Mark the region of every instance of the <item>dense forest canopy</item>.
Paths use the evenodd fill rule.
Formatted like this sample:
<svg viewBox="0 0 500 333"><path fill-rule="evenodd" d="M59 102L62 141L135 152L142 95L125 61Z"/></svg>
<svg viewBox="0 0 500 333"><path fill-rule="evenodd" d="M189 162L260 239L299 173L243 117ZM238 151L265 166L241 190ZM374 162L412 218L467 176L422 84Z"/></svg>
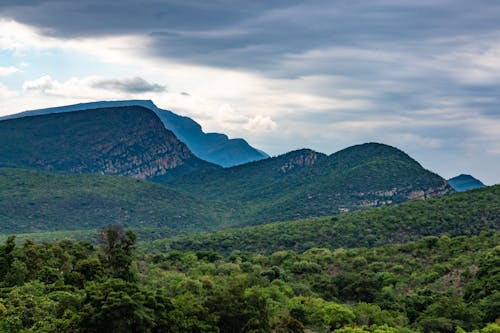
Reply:
<svg viewBox="0 0 500 333"><path fill-rule="evenodd" d="M500 331L500 233L483 231L479 236L465 237L432 236L404 244L371 248L343 249L312 248L302 253L289 250L279 251L269 255L246 254L236 251L225 257L214 251L171 251L166 253L150 254L137 251L135 233L116 227L109 227L98 232L99 246L67 239L59 242L39 243L29 241L17 246L14 237L8 238L0 248L0 331L5 332L312 332L362 333L367 332L454 332L474 331L491 333Z"/></svg>

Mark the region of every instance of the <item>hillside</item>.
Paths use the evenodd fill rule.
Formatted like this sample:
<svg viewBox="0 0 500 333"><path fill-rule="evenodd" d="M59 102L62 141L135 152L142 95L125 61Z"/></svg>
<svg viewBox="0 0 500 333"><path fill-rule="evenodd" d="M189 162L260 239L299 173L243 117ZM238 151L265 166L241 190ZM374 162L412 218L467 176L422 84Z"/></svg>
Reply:
<svg viewBox="0 0 500 333"><path fill-rule="evenodd" d="M148 227L160 227L179 231L206 229L220 222L215 208L160 185L126 177L99 175L63 175L31 170L0 168L0 226L3 234L100 228L110 224L114 224L137 228Z"/></svg>
<svg viewBox="0 0 500 333"><path fill-rule="evenodd" d="M191 235L156 241L145 246L151 250L166 250L175 249L187 251L208 250L228 254L233 251L254 252L269 254L281 250L293 250L301 252L314 247L323 247L330 248L376 246L393 243L401 243L427 236L435 236L446 234L451 236L466 235L476 235L483 230L500 231L500 185L434 198L423 201L413 201L396 206L338 215L338 216L269 224L260 226Z"/></svg>
<svg viewBox="0 0 500 333"><path fill-rule="evenodd" d="M151 110L136 106L99 109L26 117L0 121L0 167L21 167L73 173L92 173L130 176L142 179L186 172L202 168L217 168L217 167L194 156L184 143L180 142L171 131L166 130L160 120Z"/></svg>
<svg viewBox="0 0 500 333"><path fill-rule="evenodd" d="M461 174L461 175L448 179L448 182L452 188L456 191L460 191L458 192L479 188L485 187L485 185L479 180L470 175Z"/></svg>
<svg viewBox="0 0 500 333"><path fill-rule="evenodd" d="M369 143L350 147L329 156L306 149L295 151L279 156L230 168L215 170L205 170L167 181L169 185L184 193L201 199L225 203L229 210L233 210L235 219L245 224L257 224L265 222L329 215L371 207L390 205L413 199L425 198L452 192L446 181L437 175L427 170L403 152L393 147L375 143Z"/></svg>
<svg viewBox="0 0 500 333"><path fill-rule="evenodd" d="M158 108L151 100L126 100L124 101L106 101L86 103L21 112L17 114L0 117L0 120L31 116L65 112L70 112L101 108L106 108L140 106L152 110L158 115L167 129L171 131L198 157L206 161L226 167L237 165L269 157L268 155L261 151L252 147L243 139L229 139L225 134L215 133L205 133L199 124L189 117L181 116L176 114L171 111Z"/></svg>

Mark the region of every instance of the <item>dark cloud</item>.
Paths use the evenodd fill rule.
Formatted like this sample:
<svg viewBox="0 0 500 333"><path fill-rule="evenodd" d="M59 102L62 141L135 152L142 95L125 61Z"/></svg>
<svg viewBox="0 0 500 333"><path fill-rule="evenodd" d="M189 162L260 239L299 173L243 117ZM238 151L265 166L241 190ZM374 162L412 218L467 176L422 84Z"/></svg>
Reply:
<svg viewBox="0 0 500 333"><path fill-rule="evenodd" d="M97 79L92 82L91 87L99 89L112 90L129 93L135 93L158 92L162 92L166 90L165 86L158 84L148 82L142 78L138 77L133 77L131 78L114 78L106 79L108 78Z"/></svg>
<svg viewBox="0 0 500 333"><path fill-rule="evenodd" d="M498 18L500 14L500 3L486 0L389 1L385 0L364 1L342 0L338 1L320 0L313 1L279 0L275 1L219 0L210 1L196 0L125 0L119 1L105 0L68 1L62 0L25 0L20 1L2 1L0 5L0 16L7 17L41 28L45 33L61 37L99 36L132 33L147 36L153 39L150 52L184 61L220 66L267 70L276 70L280 60L290 54L298 54L311 49L328 47L351 46L363 48L390 43L395 47L401 42L408 47L411 41L415 50L429 53L429 39L454 37L464 34L481 36L493 30L498 30Z"/></svg>

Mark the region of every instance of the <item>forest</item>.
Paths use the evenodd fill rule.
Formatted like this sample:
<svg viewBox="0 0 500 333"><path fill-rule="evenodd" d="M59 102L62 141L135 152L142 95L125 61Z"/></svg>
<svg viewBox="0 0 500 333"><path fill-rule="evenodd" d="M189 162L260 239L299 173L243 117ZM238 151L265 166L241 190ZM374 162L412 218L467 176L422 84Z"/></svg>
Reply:
<svg viewBox="0 0 500 333"><path fill-rule="evenodd" d="M109 226L98 231L96 244L68 239L55 242L36 243L28 240L18 245L13 235L0 246L0 331L6 332L316 332L360 333L369 332L470 332L491 333L500 332L500 233L485 230L476 236L430 236L406 243L356 249L313 247L305 251L282 250L266 255L235 250L224 254L209 250L160 252L144 251L137 247L136 234L116 226Z"/></svg>

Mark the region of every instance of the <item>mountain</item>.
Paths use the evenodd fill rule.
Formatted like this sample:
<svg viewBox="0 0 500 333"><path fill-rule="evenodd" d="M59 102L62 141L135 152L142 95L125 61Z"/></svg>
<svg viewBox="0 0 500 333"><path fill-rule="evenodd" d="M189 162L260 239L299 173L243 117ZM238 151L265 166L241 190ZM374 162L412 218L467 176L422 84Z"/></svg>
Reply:
<svg viewBox="0 0 500 333"><path fill-rule="evenodd" d="M203 250L229 254L234 250L267 254L283 250L293 250L299 253L311 248L342 248L369 247L406 242L428 236L449 235L447 236L477 235L482 231L500 231L500 185L423 200L409 202L395 206L337 215L332 217L325 217L294 221L273 223L265 225L181 236L155 241L144 246L146 249L165 251L173 249L191 251Z"/></svg>
<svg viewBox="0 0 500 333"><path fill-rule="evenodd" d="M450 185L451 185L454 190L460 192L478 188L486 187L485 186L482 182L470 175L462 174L460 175L447 180Z"/></svg>
<svg viewBox="0 0 500 333"><path fill-rule="evenodd" d="M138 228L151 227L158 227L180 231L207 229L219 223L218 213L215 208L191 197L179 193L164 186L128 177L100 175L60 174L35 170L0 168L0 224L2 233L19 233L49 231L92 229L100 228L112 224Z"/></svg>
<svg viewBox="0 0 500 333"><path fill-rule="evenodd" d="M172 132L166 129L156 114L148 109L136 106L130 106L41 115L0 121L0 166L30 168L73 173L92 173L130 176L143 179L159 176L167 176L204 168L215 169L219 167L195 157L184 143L180 142Z"/></svg>
<svg viewBox="0 0 500 333"><path fill-rule="evenodd" d="M403 152L393 147L376 143L369 143L350 147L329 156L307 149L298 150L280 156L225 169L211 170L204 170L167 181L170 186L184 193L201 199L225 203L235 219L244 224L258 224L276 221L328 215L371 207L390 205L413 199L421 199L452 192L451 188L443 178L425 169L418 163Z"/></svg>
<svg viewBox="0 0 500 333"><path fill-rule="evenodd" d="M180 140L184 142L193 153L198 157L206 161L225 167L237 165L266 158L269 156L265 153L252 147L244 139L229 139L225 134L213 133L205 133L199 124L190 118L178 115L168 110L159 109L151 100L126 100L124 101L106 101L86 103L28 111L3 117L0 117L0 120L55 113L70 112L101 108L110 108L130 106L140 106L154 111L162 121L165 127L174 133Z"/></svg>

